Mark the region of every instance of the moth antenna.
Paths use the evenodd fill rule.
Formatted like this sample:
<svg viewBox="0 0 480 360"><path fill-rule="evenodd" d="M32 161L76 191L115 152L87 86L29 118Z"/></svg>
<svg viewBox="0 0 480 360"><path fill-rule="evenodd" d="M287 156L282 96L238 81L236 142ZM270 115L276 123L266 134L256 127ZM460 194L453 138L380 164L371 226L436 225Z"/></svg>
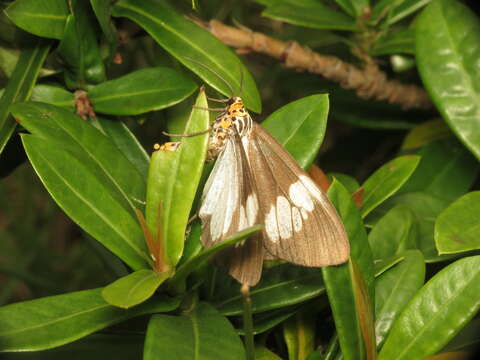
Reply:
<svg viewBox="0 0 480 360"><path fill-rule="evenodd" d="M243 93L244 76L243 68L241 66L240 68L240 92L239 96L242 97Z"/></svg>
<svg viewBox="0 0 480 360"><path fill-rule="evenodd" d="M195 63L201 66L212 73L213 74L219 79L225 83L231 92L231 97L233 97L235 92L234 91L234 90L230 83L225 80L219 73L214 70L210 68L206 65L192 58L184 56L181 57Z"/></svg>
<svg viewBox="0 0 480 360"><path fill-rule="evenodd" d="M218 99L207 97L208 100L215 102L224 103L226 103L230 100L228 99Z"/></svg>
<svg viewBox="0 0 480 360"><path fill-rule="evenodd" d="M209 127L207 130L196 132L188 134L176 134L170 133L163 131L162 132L163 135L171 137L192 137L205 134L210 132L211 130Z"/></svg>

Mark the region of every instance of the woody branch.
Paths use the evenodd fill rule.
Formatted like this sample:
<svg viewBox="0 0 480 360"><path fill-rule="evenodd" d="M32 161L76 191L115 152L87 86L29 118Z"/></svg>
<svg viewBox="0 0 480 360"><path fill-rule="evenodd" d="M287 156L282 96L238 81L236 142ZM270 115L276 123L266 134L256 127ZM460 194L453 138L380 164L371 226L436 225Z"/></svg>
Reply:
<svg viewBox="0 0 480 360"><path fill-rule="evenodd" d="M370 58L366 57L364 67L360 69L335 57L322 55L315 52L294 42L284 42L270 37L264 34L252 31L248 29L232 27L224 24L216 20L212 20L207 23L193 20L198 24L208 30L225 44L239 49L262 53L284 62L286 67L307 71L324 77L340 84L343 88L355 89L358 96L367 99L372 98L378 100L384 100L401 106L405 109L414 108L428 108L433 105L424 89L415 85L403 84L395 80L389 80L386 76Z"/></svg>

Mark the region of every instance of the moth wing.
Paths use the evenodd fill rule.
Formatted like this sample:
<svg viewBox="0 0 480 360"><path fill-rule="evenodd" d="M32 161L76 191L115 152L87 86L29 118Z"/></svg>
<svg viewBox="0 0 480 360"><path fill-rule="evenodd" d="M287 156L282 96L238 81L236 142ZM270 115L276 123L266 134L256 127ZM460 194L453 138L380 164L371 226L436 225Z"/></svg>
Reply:
<svg viewBox="0 0 480 360"><path fill-rule="evenodd" d="M240 137L236 135L227 139L224 150L221 152L207 181L203 195L202 205L199 212L199 216L202 221L203 230L201 240L205 247L210 247L244 229L259 223L259 208L257 196L255 189L252 185L252 180L245 153L241 145ZM225 251L221 255L228 267L231 275L240 282L252 286L258 282L262 271L264 250L260 234L255 234L244 242Z"/></svg>
<svg viewBox="0 0 480 360"><path fill-rule="evenodd" d="M267 252L277 257L299 265L319 267L339 264L349 260L349 246L347 234L336 210L325 194L298 165L288 152L269 134L260 125L256 124L249 141L248 146L248 155L258 194L261 194L259 202L264 224L263 234L265 247Z"/></svg>

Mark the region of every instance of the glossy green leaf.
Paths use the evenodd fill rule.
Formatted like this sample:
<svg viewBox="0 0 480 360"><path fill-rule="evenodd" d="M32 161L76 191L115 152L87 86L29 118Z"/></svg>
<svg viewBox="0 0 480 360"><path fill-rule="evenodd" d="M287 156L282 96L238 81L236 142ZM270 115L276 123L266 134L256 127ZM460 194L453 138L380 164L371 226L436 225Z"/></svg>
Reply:
<svg viewBox="0 0 480 360"><path fill-rule="evenodd" d="M149 163L149 158L145 150L135 136L125 124L125 123L118 119L112 119L98 116L96 117L98 128L112 140L120 151L130 162L136 169L143 179L147 178ZM141 201L143 199L137 199Z"/></svg>
<svg viewBox="0 0 480 360"><path fill-rule="evenodd" d="M62 60L65 69L64 74L66 86L71 89L84 88L89 84L96 84L105 80L106 76L103 62L98 43L95 19L91 15L91 9L88 1L82 0L71 0L73 13L68 16L66 21L64 35L58 46L57 51Z"/></svg>
<svg viewBox="0 0 480 360"><path fill-rule="evenodd" d="M305 360L312 351L313 353L315 342L315 318L311 314L304 312L299 312L284 323L283 333L288 352L288 360Z"/></svg>
<svg viewBox="0 0 480 360"><path fill-rule="evenodd" d="M184 313L180 316L156 315L151 318L148 327L144 350L144 360L151 360L160 358L183 360L219 359L226 360L245 360L245 352L242 342L236 334L234 329L228 320L207 303L199 303L192 311Z"/></svg>
<svg viewBox="0 0 480 360"><path fill-rule="evenodd" d="M163 176L167 184L162 185L164 190L159 199L163 201L163 219L162 223L165 242L165 251L172 265L177 264L183 252L185 233L193 203L202 172L208 144L208 134L191 137L183 137L175 156L167 173L159 174L155 181L149 176L148 187L155 186ZM196 108L192 111L183 133L189 134L206 130L209 126L209 115L207 111ZM205 94L202 90L197 98L195 106L202 108L208 107Z"/></svg>
<svg viewBox="0 0 480 360"><path fill-rule="evenodd" d="M157 289L167 278L170 274L166 273L159 274L152 270L146 269L141 269L117 280L103 289L102 296L106 302L114 306L126 309L142 303L151 297Z"/></svg>
<svg viewBox="0 0 480 360"><path fill-rule="evenodd" d="M453 135L451 131L444 121L440 119L441 120L434 120L428 121L416 126L408 133L403 142L402 146L402 150L409 150L416 149L433 142L447 138Z"/></svg>
<svg viewBox="0 0 480 360"><path fill-rule="evenodd" d="M375 277L377 277L381 275L386 271L390 269L390 268L403 261L404 257L402 254L398 254L400 255L395 255L390 257L377 260L374 261L374 269Z"/></svg>
<svg viewBox="0 0 480 360"><path fill-rule="evenodd" d="M466 194L448 206L438 217L435 223L435 238L436 246L440 254L448 254L480 249L480 226L479 222L480 206L480 190Z"/></svg>
<svg viewBox="0 0 480 360"><path fill-rule="evenodd" d="M282 360L281 358L274 353L269 350L265 347L261 346L256 346L255 349L255 360Z"/></svg>
<svg viewBox="0 0 480 360"><path fill-rule="evenodd" d="M64 144L25 134L22 139L26 152L35 170L51 195L59 205L78 225L134 269L141 269L149 266L142 233L134 215L127 211L111 194L112 190L104 183L99 180L95 172L65 148L60 147Z"/></svg>
<svg viewBox="0 0 480 360"><path fill-rule="evenodd" d="M177 13L164 2L156 2L152 0L119 0L113 8L113 15L126 17L135 22L142 27L167 51L195 73L205 82L226 96L240 95L241 79L243 79L243 87L241 94L247 107L256 112L261 112L261 104L257 88L251 75L235 54L206 30L199 27L181 15Z"/></svg>
<svg viewBox="0 0 480 360"><path fill-rule="evenodd" d="M50 49L50 42L44 40L32 39L32 43L24 48L21 53L13 73L10 78L5 90L0 99L0 153L2 152L6 144L10 138L15 128L16 124L12 117L9 116L9 109L10 105L28 99L35 83L40 70Z"/></svg>
<svg viewBox="0 0 480 360"><path fill-rule="evenodd" d="M415 33L413 29L405 29L400 31L394 32L389 32L384 36L375 42L375 44L369 54L376 56L398 54L402 53L407 54L415 54Z"/></svg>
<svg viewBox="0 0 480 360"><path fill-rule="evenodd" d="M10 78L14 70L16 64L18 60L20 53L17 49L12 49L5 46L1 46L0 49L0 70L1 70L0 74L4 75L5 77Z"/></svg>
<svg viewBox="0 0 480 360"><path fill-rule="evenodd" d="M255 226L247 228L224 240L207 249L204 250L197 255L193 257L177 268L174 278L171 280L171 285L175 287L182 283L188 275L210 260L221 251L228 248L245 239L254 233L262 229L262 225L255 225Z"/></svg>
<svg viewBox="0 0 480 360"><path fill-rule="evenodd" d="M360 17L363 13L364 15L364 11L368 11L368 10L370 6L370 1L368 0L335 0L338 5L342 7L343 10L351 16L354 17Z"/></svg>
<svg viewBox="0 0 480 360"><path fill-rule="evenodd" d="M353 19L343 13L337 12L315 0L301 0L297 1L289 0L278 0L267 7L261 14L264 16L287 22L292 24L320 29L344 30L353 31L357 30L355 22Z"/></svg>
<svg viewBox="0 0 480 360"><path fill-rule="evenodd" d="M114 25L111 19L112 2L109 0L90 0L90 3L94 12L98 22L106 39L110 46L110 54L109 59L113 58L118 42L118 36Z"/></svg>
<svg viewBox="0 0 480 360"><path fill-rule="evenodd" d="M480 21L475 14L459 1L439 0L431 3L424 11L419 18L416 25L416 56L421 77L433 101L445 120L457 136L476 157L480 159L480 71L478 71L478 59L480 55Z"/></svg>
<svg viewBox="0 0 480 360"><path fill-rule="evenodd" d="M70 360L82 360L86 359L93 360L102 360L109 357L119 360L124 360L141 359L143 352L144 336L139 334L123 334L119 335L107 334L93 334L84 338L62 346L48 350L29 352L16 352L2 353L2 360L64 360L67 358Z"/></svg>
<svg viewBox="0 0 480 360"><path fill-rule="evenodd" d="M250 296L252 300L252 312L258 312L272 310L300 303L316 297L325 291L323 284L321 273L319 269L299 267L288 264L284 264L267 269L263 273L260 282L254 287L250 289ZM216 294L213 303L220 312L225 315L239 315L243 313L243 298L240 292L240 285L233 281L229 284L222 284L220 292Z"/></svg>
<svg viewBox="0 0 480 360"><path fill-rule="evenodd" d="M101 295L101 289L95 289L70 293L17 303L0 307L0 351L35 351L47 349L62 345L81 338L96 331L131 318L145 314L175 310L179 303L178 299L159 297L131 310L125 310L114 307L105 302Z"/></svg>
<svg viewBox="0 0 480 360"><path fill-rule="evenodd" d="M466 193L473 183L478 173L479 167L478 161L462 146L456 141L445 140L432 143L420 149L417 153L421 158L420 162L414 173L398 192L400 194L420 191L431 195L437 198L451 201Z"/></svg>
<svg viewBox="0 0 480 360"><path fill-rule="evenodd" d="M5 11L10 20L16 25L26 31L39 36L49 38L62 39L67 17L69 13L68 5L66 0L45 0L41 1L35 0L16 0L9 5Z"/></svg>
<svg viewBox="0 0 480 360"><path fill-rule="evenodd" d="M253 316L253 334L256 335L261 334L269 330L283 322L295 314L299 311L299 306L293 306L265 312L263 312ZM237 334L244 336L245 332L244 327L236 328Z"/></svg>
<svg viewBox="0 0 480 360"><path fill-rule="evenodd" d="M480 306L480 255L461 259L446 267L432 278L425 285L408 304L395 322L389 334L379 355L379 360L401 359L422 359L441 350L455 335L477 312Z"/></svg>
<svg viewBox="0 0 480 360"><path fill-rule="evenodd" d="M183 100L195 91L196 85L191 78L170 68L159 67L138 70L113 80L104 82L89 89L88 95L94 107L96 112L115 115L136 115L155 110L159 110L173 105Z"/></svg>
<svg viewBox="0 0 480 360"><path fill-rule="evenodd" d="M387 212L375 225L368 236L369 243L375 260L387 258L400 253L407 249L417 249L417 234L416 221L414 212L404 205L397 205Z"/></svg>
<svg viewBox="0 0 480 360"><path fill-rule="evenodd" d="M456 334L456 335L442 350L442 352L449 352L463 350L468 350L472 351L478 348L479 343L480 345L480 340L479 336L480 332L480 319L474 318Z"/></svg>
<svg viewBox="0 0 480 360"><path fill-rule="evenodd" d="M341 182L350 193L354 193L356 191L360 188L360 185L357 180L353 177L342 173L338 173L332 172L333 173L328 173L328 178L329 176L330 181L332 181L336 179Z"/></svg>
<svg viewBox="0 0 480 360"><path fill-rule="evenodd" d="M70 92L61 87L49 85L37 85L33 88L30 100L33 101L44 102L49 104L68 109L73 113L75 105L74 95Z"/></svg>
<svg viewBox="0 0 480 360"><path fill-rule="evenodd" d="M379 347L382 345L390 330L393 323L408 302L424 284L425 276L425 265L423 256L421 252L417 250L410 250L403 253L404 260L382 274L376 279L375 290L375 322L376 342Z"/></svg>
<svg viewBox="0 0 480 360"><path fill-rule="evenodd" d="M396 192L408 179L412 174L420 161L420 157L413 155L406 155L394 159L385 164L367 179L362 186L365 191L361 212L363 218L376 207Z"/></svg>
<svg viewBox="0 0 480 360"><path fill-rule="evenodd" d="M328 95L312 95L290 103L277 110L266 119L262 124L269 132L270 134L274 136L297 161L302 168L307 169L315 159L317 155L324 138L326 128L329 106Z"/></svg>
<svg viewBox="0 0 480 360"><path fill-rule="evenodd" d="M330 199L337 209L344 223L350 243L350 260L346 263L341 265L322 268L324 281L335 322L341 349L345 359L356 359L367 354L374 356L371 352L375 351L373 331L373 319L372 315L374 290L374 270L371 250L368 244L366 232L358 210L353 201L350 194L338 181L334 181L330 187L328 193Z"/></svg>

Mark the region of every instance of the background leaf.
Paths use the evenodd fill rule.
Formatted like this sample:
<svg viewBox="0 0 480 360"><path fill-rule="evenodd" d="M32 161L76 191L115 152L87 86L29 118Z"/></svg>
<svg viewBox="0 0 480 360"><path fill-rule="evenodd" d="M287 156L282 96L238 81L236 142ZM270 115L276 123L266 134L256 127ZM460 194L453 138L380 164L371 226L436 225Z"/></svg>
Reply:
<svg viewBox="0 0 480 360"><path fill-rule="evenodd" d="M434 354L442 348L476 313L480 306L480 255L459 260L448 266L431 278L409 303L394 324L379 355L379 360L390 359L394 358L400 360L404 359L421 358Z"/></svg>
<svg viewBox="0 0 480 360"><path fill-rule="evenodd" d="M474 155L480 159L480 74L478 66L478 59L480 55L480 23L477 17L465 6L458 1L440 0L431 3L424 11L419 18L416 25L416 56L421 77L433 101L445 120L457 136Z"/></svg>
<svg viewBox="0 0 480 360"><path fill-rule="evenodd" d="M166 50L179 61L198 75L201 79L227 97L240 94L240 81L243 77L242 97L246 106L256 112L261 112L261 105L259 95L253 79L248 71L242 64L236 55L223 44L207 31L197 26L182 16L178 14L163 2L155 2L151 0L119 0L113 8L113 15L127 17L141 26ZM237 93L233 95L230 86Z"/></svg>
<svg viewBox="0 0 480 360"><path fill-rule="evenodd" d="M199 303L196 308L179 316L161 315L156 315L151 318L148 328L144 351L144 360L157 359L160 353L162 357L181 360L202 359L211 359L240 360L245 358L245 351L242 343L227 319L221 315L207 303ZM180 349L177 344L182 344Z"/></svg>
<svg viewBox="0 0 480 360"><path fill-rule="evenodd" d="M88 95L94 107L96 112L115 115L135 115L155 110L159 110L173 105L183 100L192 94L196 88L196 84L187 76L169 68L161 67L141 69L118 78L104 82L89 89Z"/></svg>
<svg viewBox="0 0 480 360"><path fill-rule="evenodd" d="M480 214L480 190L466 194L451 204L439 215L435 224L435 240L437 248L440 254L447 254L479 249L480 247L480 227L478 221L478 214Z"/></svg>
<svg viewBox="0 0 480 360"><path fill-rule="evenodd" d="M325 133L329 108L328 95L312 95L290 103L277 110L269 116L261 125L267 129L271 135L273 135L296 160L301 167L305 169L309 167L316 157L323 140Z"/></svg>
<svg viewBox="0 0 480 360"><path fill-rule="evenodd" d="M116 308L106 303L101 296L101 289L95 289L76 292L8 305L0 308L0 351L35 351L52 348L81 338L98 330L133 317L149 313L170 311L178 307L178 300L161 297L130 310Z"/></svg>

